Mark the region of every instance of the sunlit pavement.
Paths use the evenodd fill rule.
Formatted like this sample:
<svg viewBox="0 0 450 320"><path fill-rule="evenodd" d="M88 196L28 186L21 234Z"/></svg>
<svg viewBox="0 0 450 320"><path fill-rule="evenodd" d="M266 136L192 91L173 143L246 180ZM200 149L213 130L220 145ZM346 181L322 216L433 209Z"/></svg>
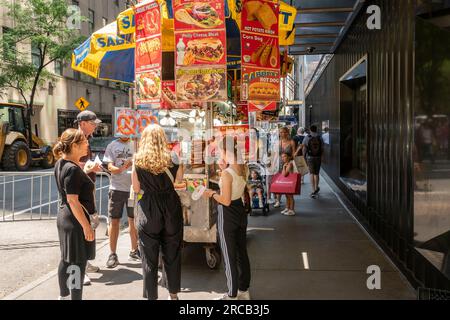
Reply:
<svg viewBox="0 0 450 320"><path fill-rule="evenodd" d="M281 209L271 209L268 216L249 216L248 245L252 271L251 294L253 299L295 300L300 299L416 299L415 291L347 212L330 188L322 178L321 187L321 196L315 200L309 198L310 188L309 182L303 186L302 196L296 199L296 216L291 217L280 215ZM140 263L127 261L130 243L128 234L124 233L119 240L118 253L120 264L116 269L107 269L105 265L109 251L108 245L98 248L97 257L94 263L102 268L99 273L90 274L92 285L84 288L84 299L142 299L142 272ZM226 291L226 282L223 267L217 270L211 270L207 267L203 248L199 245L188 244L183 251L182 288L179 298L193 300L214 299ZM58 295L58 287L55 269L49 274L8 296L7 299L56 299ZM381 289L369 290L367 286L367 268L373 264L381 268ZM168 291L159 286L159 299L167 299ZM59 253L59 247L52 248Z"/></svg>

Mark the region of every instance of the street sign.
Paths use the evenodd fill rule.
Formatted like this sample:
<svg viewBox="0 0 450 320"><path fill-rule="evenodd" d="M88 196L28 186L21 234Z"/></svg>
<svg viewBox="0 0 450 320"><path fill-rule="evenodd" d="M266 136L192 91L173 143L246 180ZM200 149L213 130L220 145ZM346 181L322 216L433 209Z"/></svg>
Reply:
<svg viewBox="0 0 450 320"><path fill-rule="evenodd" d="M295 105L299 105L303 104L303 101L301 100L290 100L292 101L288 101L287 104L288 105L290 106Z"/></svg>
<svg viewBox="0 0 450 320"><path fill-rule="evenodd" d="M75 106L81 111L84 111L90 104L85 98L81 97L75 102Z"/></svg>

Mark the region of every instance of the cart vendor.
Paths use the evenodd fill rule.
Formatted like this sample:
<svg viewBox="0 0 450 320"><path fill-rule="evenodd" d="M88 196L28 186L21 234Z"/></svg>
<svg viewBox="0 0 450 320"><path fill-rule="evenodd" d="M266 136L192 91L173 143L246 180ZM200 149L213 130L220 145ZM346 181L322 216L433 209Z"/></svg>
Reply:
<svg viewBox="0 0 450 320"><path fill-rule="evenodd" d="M242 199L246 185L245 170L243 163L242 158L239 154L238 145L236 139L226 135L219 143L220 161L226 165L226 169L222 173L219 183L220 190L220 194L215 191L209 189L205 191L203 196L212 198L219 203L218 212L218 229L221 248L224 258L225 271L227 279L228 291L221 299L224 300L250 300L249 290L251 276L249 259L247 252L246 231L248 221Z"/></svg>
<svg viewBox="0 0 450 320"><path fill-rule="evenodd" d="M174 188L174 176L178 182L183 179L183 168L172 161L165 133L161 126L153 124L146 127L142 133L139 148L136 154L132 172L133 189L135 193L144 192L137 209L136 224L139 240L139 247L142 259L144 287L144 298L154 300L158 298L157 282L158 278L158 265L160 246L162 250L162 258L167 276L169 295L169 299L174 300L178 299L177 295L180 290L181 272L181 249L183 237L183 219L180 199Z"/></svg>

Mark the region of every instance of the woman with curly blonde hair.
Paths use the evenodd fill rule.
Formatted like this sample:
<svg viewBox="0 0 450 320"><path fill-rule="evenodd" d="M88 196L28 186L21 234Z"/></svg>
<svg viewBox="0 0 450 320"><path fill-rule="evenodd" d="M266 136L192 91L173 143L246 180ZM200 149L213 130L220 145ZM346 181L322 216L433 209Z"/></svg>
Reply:
<svg viewBox="0 0 450 320"><path fill-rule="evenodd" d="M183 176L182 166L175 164L172 160L164 130L158 125L153 124L146 127L142 133L138 150L135 156L132 174L133 189L135 193L143 192L143 196L139 202L137 210L136 225L138 231L140 252L142 260L144 287L143 297L148 299L155 300L159 297L157 287L159 252L161 247L163 261L168 283L169 299L174 300L178 299L177 295L180 290L181 272L181 249L183 237L183 224L182 207L179 197L174 188L174 176L177 182L182 180Z"/></svg>

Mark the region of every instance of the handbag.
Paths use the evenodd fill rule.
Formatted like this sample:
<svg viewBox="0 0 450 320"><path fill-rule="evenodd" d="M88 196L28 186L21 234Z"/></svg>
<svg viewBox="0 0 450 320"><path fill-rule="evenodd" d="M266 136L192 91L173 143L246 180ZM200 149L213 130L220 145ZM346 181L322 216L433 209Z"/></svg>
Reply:
<svg viewBox="0 0 450 320"><path fill-rule="evenodd" d="M295 156L294 158L294 162L297 167L299 173L303 176L309 173L309 169L306 161L304 156L302 155L300 156ZM295 155L297 155L301 147L299 147L295 153Z"/></svg>
<svg viewBox="0 0 450 320"><path fill-rule="evenodd" d="M298 170L294 161L293 163L294 169L294 173L289 173L288 176L285 176L281 173L276 173L272 179L272 182L270 186L270 192L277 194L292 194L299 195L301 192L301 175Z"/></svg>

